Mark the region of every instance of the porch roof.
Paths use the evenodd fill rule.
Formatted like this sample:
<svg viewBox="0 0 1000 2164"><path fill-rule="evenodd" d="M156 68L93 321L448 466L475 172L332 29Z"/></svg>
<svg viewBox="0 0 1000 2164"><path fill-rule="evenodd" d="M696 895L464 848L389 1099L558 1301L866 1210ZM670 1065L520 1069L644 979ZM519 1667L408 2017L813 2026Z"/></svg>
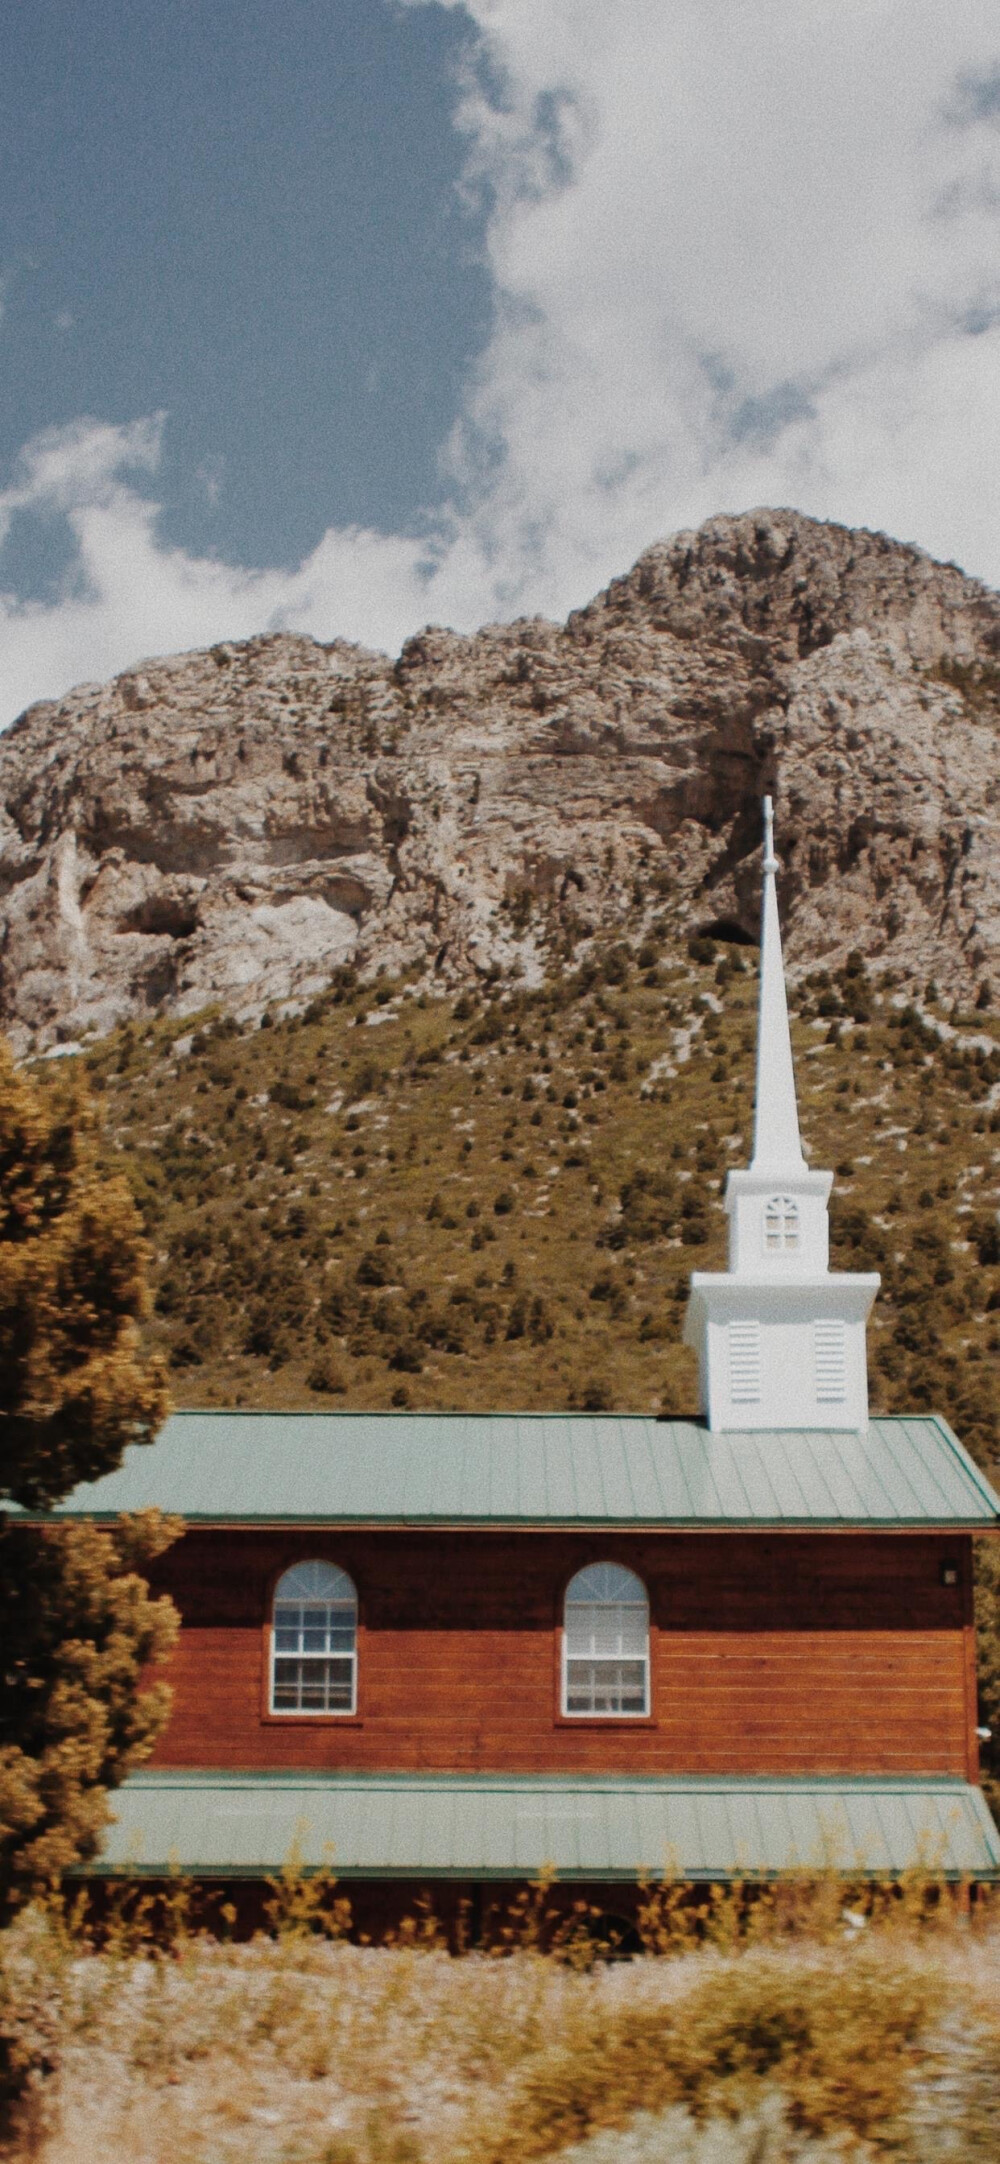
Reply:
<svg viewBox="0 0 1000 2164"><path fill-rule="evenodd" d="M664 1873L707 1881L830 1867L870 1876L894 1875L921 1865L947 1876L1000 1877L1000 1837L979 1790L959 1780L858 1778L810 1779L555 1777L221 1773L147 1770L132 1777L113 1799L116 1820L91 1873L115 1876L164 1876L172 1869L205 1878L257 1877L277 1871L295 1849L305 1869L329 1868L338 1878L524 1879L550 1865L563 1880L630 1880Z"/></svg>

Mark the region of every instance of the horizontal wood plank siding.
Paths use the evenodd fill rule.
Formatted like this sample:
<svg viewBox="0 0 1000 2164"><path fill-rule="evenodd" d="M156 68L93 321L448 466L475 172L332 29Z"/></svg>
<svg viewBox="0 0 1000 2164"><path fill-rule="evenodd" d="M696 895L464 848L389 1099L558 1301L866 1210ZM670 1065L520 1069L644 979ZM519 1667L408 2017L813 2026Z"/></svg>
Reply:
<svg viewBox="0 0 1000 2164"><path fill-rule="evenodd" d="M967 1627L968 1539L928 1535L624 1535L350 1532L191 1531L161 1560L156 1583L176 1599L184 1625L170 1671L175 1707L154 1763L225 1768L750 1774L967 1774L970 1758ZM289 1563L313 1554L350 1570L360 1593L359 1693L356 1721L266 1718L266 1617L275 1578ZM584 1562L620 1560L645 1579L651 1607L652 1707L649 1722L563 1721L558 1706L558 1630L564 1584ZM944 1559L961 1564L958 1587L940 1584Z"/></svg>

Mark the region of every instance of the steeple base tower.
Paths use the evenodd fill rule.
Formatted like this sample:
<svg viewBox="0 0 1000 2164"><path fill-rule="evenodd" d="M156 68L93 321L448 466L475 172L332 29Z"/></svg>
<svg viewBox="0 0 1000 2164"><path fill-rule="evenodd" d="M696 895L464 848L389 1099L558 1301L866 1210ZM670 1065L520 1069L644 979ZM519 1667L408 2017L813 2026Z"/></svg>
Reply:
<svg viewBox="0 0 1000 2164"><path fill-rule="evenodd" d="M833 1274L753 1285L737 1275L696 1273L692 1277L684 1336L699 1352L701 1408L711 1431L791 1430L817 1428L864 1430L869 1425L865 1324L880 1281L877 1275Z"/></svg>

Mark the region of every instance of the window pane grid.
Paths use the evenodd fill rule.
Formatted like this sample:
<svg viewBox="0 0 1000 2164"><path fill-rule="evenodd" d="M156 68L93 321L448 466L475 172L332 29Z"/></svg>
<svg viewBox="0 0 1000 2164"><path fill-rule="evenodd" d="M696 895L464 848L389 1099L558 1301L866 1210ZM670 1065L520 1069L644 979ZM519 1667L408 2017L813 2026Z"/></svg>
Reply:
<svg viewBox="0 0 1000 2164"><path fill-rule="evenodd" d="M796 1250L799 1245L799 1217L798 1204L793 1197L777 1196L770 1199L765 1207L764 1224L764 1243L767 1251Z"/></svg>
<svg viewBox="0 0 1000 2164"><path fill-rule="evenodd" d="M571 1656L566 1661L565 1709L567 1714L614 1715L646 1715L648 1708L648 1664L645 1658L633 1660L587 1660Z"/></svg>
<svg viewBox="0 0 1000 2164"><path fill-rule="evenodd" d="M354 1648L355 1620L353 1607L325 1607L281 1602L275 1604L274 1625L276 1649L282 1652L301 1652L316 1654L340 1652L351 1653Z"/></svg>
<svg viewBox="0 0 1000 2164"><path fill-rule="evenodd" d="M353 1586L346 1573L325 1563L313 1562L297 1565L284 1574L276 1589L273 1612L271 1662L271 1712L305 1715L354 1714L356 1702L356 1638L357 1604Z"/></svg>
<svg viewBox="0 0 1000 2164"><path fill-rule="evenodd" d="M649 1712L648 1601L642 1581L622 1566L607 1563L588 1566L576 1576L567 1590L564 1612L563 1655L563 1714L597 1717L644 1716Z"/></svg>
<svg viewBox="0 0 1000 2164"><path fill-rule="evenodd" d="M578 1608L568 1603L566 1613L567 1638L574 1655L588 1655L608 1658L631 1655L641 1658L645 1656L647 1633L646 1612L644 1608L615 1606L599 1607L595 1605Z"/></svg>
<svg viewBox="0 0 1000 2164"><path fill-rule="evenodd" d="M318 1658L291 1659L277 1656L274 1664L273 1709L277 1711L304 1712L352 1712L354 1707L354 1656L333 1660Z"/></svg>

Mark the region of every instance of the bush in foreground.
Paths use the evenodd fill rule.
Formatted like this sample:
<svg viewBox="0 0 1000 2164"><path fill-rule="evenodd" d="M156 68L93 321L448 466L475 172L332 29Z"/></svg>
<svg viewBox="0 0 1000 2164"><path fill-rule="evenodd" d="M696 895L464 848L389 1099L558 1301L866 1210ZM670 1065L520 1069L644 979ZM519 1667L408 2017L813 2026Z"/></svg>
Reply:
<svg viewBox="0 0 1000 2164"><path fill-rule="evenodd" d="M795 1935L787 1942L583 1967L530 1949L535 1918L526 1914L526 1944L499 1960L476 1954L455 1960L436 1945L432 1918L415 1918L406 1943L379 1950L313 1936L319 1912L286 1881L275 1891L277 1935L236 1948L188 1933L183 1887L178 1883L173 1944L135 1946L143 1919L113 1921L102 1952L91 1951L59 1918L28 1911L0 1942L0 2035L33 2113L29 2138L41 2163L220 2164L404 2164L520 2164L557 2155L576 2164L775 2164L779 2160L896 2157L932 2160L993 2158L993 2101L1000 2064L1000 1942L988 1923L971 1928L944 1912L931 1930L876 1924L853 1938ZM10 2013L15 2005L31 2009L30 2037Z"/></svg>

